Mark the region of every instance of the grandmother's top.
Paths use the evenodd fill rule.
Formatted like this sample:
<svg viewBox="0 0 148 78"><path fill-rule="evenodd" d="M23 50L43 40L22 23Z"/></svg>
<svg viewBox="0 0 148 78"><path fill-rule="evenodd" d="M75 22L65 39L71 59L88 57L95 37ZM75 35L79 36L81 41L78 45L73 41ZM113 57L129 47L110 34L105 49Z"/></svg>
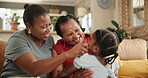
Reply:
<svg viewBox="0 0 148 78"><path fill-rule="evenodd" d="M59 39L61 40L58 40L56 44L55 44L53 48L57 53L58 54L64 53L65 52L71 49L73 46L70 45L66 43L65 42L63 39ZM63 64L63 67L65 67L71 64L72 64L72 63L74 59L72 57L71 59L67 59ZM87 34L86 33L84 39L82 43L88 43L91 37L91 35ZM89 54L91 54L90 51Z"/></svg>

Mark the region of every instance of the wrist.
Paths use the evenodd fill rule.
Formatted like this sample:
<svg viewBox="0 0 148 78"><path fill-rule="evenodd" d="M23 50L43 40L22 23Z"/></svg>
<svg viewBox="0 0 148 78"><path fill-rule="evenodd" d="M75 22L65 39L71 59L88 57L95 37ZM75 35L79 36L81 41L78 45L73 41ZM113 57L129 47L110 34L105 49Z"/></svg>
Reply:
<svg viewBox="0 0 148 78"><path fill-rule="evenodd" d="M63 53L66 59L67 59L71 58L69 57L69 53L67 51Z"/></svg>

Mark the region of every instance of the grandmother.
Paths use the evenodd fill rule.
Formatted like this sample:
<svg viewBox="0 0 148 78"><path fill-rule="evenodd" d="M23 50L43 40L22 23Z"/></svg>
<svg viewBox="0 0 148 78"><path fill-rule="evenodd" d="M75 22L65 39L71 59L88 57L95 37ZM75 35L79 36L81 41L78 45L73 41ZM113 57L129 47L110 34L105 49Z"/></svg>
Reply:
<svg viewBox="0 0 148 78"><path fill-rule="evenodd" d="M57 56L67 52L68 51L76 45L80 43L88 43L89 39L90 41L91 36L88 34L84 34L78 22L75 17L71 15L66 15L68 16L62 16L58 19L56 24L55 29L57 33L62 39L58 40L56 44L54 45L53 50L53 56ZM83 78L85 77L89 78L89 77L91 78L93 73L90 70L80 70L78 71L77 72L72 74L69 76L67 77L70 78L78 78L82 77ZM64 68L67 66L68 66L72 63L74 59L72 57L71 59L67 59L64 63L57 67L53 72L53 78L58 77L60 73L63 69ZM83 55L83 50L82 53ZM79 72L81 71L81 73ZM79 75L81 74L81 76Z"/></svg>

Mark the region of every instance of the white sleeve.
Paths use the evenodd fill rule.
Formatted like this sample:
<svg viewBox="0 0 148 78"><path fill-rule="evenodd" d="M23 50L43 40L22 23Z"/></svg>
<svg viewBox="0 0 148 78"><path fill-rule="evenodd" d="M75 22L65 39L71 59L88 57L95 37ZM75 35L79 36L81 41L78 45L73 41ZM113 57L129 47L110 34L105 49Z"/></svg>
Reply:
<svg viewBox="0 0 148 78"><path fill-rule="evenodd" d="M76 57L73 62L74 66L78 69L82 68L82 69L86 67L87 67L88 63L89 65L89 59L88 61L89 57L88 53L85 53L85 54L79 57Z"/></svg>
<svg viewBox="0 0 148 78"><path fill-rule="evenodd" d="M114 71L118 72L119 66L115 61L112 65L112 67L111 71L109 75L111 78L117 78L117 75L116 77L114 72L116 72Z"/></svg>
<svg viewBox="0 0 148 78"><path fill-rule="evenodd" d="M112 65L112 69L115 71L118 71L119 67L118 63L114 62Z"/></svg>
<svg viewBox="0 0 148 78"><path fill-rule="evenodd" d="M110 69L109 69L108 73L109 71L109 77L113 78L117 78L114 73L114 70Z"/></svg>

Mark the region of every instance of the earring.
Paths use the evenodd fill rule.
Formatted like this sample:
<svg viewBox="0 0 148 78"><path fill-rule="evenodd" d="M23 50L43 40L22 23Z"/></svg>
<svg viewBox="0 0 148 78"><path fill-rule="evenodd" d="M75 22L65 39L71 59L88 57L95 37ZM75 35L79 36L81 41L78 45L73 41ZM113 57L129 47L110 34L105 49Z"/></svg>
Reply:
<svg viewBox="0 0 148 78"><path fill-rule="evenodd" d="M31 34L31 30L28 30L28 34Z"/></svg>

